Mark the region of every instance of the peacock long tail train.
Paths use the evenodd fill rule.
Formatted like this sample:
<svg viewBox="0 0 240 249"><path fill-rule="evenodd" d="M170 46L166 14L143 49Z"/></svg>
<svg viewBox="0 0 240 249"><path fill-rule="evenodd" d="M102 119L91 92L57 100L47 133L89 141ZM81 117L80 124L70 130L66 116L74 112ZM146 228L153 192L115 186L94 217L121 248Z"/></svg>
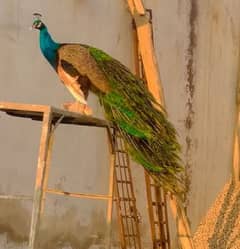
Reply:
<svg viewBox="0 0 240 249"><path fill-rule="evenodd" d="M181 173L183 169L182 163L179 154L181 149L176 137L176 132L171 123L167 120L165 110L157 103L152 95L148 90L144 81L138 78L130 72L128 68L99 49L89 47L90 54L93 56L101 70L103 71L110 85L110 91L106 94L99 95L101 103L104 107L107 118L113 122L119 130L126 144L127 149L133 160L142 165L164 189L173 193L179 195L185 192L185 187L183 178Z"/></svg>

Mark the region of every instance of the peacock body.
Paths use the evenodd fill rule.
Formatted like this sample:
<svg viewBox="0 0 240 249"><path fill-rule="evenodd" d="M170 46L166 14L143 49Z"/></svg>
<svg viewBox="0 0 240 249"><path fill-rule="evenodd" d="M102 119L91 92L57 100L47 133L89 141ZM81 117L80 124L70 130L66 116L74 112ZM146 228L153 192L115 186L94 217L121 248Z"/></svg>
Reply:
<svg viewBox="0 0 240 249"><path fill-rule="evenodd" d="M126 144L127 149L133 160L143 166L165 190L176 194L180 194L185 190L182 178L180 174L183 168L179 157L180 147L177 141L175 129L167 119L164 111L158 104L152 95L148 90L144 81L135 76L128 68L101 50L87 45L78 44L58 43L52 40L47 28L38 17L33 23L33 27L40 30L39 43L40 41L40 48L44 56L57 73L63 83L78 102L86 105L89 90L95 93L99 98L100 102L104 108L107 119L111 121L117 128L121 134Z"/></svg>

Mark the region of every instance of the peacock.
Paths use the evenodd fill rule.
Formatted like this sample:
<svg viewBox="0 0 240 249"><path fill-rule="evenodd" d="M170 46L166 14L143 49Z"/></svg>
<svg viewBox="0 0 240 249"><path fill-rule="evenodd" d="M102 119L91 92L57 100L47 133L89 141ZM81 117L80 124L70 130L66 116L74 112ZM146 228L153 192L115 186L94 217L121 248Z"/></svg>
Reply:
<svg viewBox="0 0 240 249"><path fill-rule="evenodd" d="M107 120L111 121L122 136L126 145L127 151L133 160L144 167L155 180L162 186L165 191L182 196L185 190L185 186L182 173L183 169L180 153L181 149L177 139L176 131L172 124L168 121L165 111L158 103L153 96L148 90L144 81L136 76L125 66L120 62L98 48L82 44L66 43L58 43L53 40L45 24L42 22L40 14L34 14L34 21L32 27L40 31L39 40L41 52L56 72L60 79L76 100L75 104L83 114L91 115L91 110L87 103L87 98L90 90L97 95L102 106L103 106Z"/></svg>

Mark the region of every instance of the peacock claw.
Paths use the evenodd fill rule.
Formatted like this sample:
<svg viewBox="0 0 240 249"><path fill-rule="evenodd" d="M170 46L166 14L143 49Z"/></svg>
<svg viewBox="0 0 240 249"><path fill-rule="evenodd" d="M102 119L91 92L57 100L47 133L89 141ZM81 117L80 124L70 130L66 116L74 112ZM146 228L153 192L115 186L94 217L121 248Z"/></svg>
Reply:
<svg viewBox="0 0 240 249"><path fill-rule="evenodd" d="M80 103L81 102L67 102L63 104L64 109L68 110L68 111L80 113L88 116L91 116L93 112L92 111L92 110L88 105Z"/></svg>

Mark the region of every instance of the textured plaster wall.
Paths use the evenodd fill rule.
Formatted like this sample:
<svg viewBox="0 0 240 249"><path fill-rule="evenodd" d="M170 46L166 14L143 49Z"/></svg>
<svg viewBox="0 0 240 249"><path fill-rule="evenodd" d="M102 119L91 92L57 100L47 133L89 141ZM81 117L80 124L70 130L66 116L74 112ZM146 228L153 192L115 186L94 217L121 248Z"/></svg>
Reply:
<svg viewBox="0 0 240 249"><path fill-rule="evenodd" d="M193 232L198 224L230 175L231 170L232 139L235 110L235 89L238 78L239 28L239 15L240 1L218 0L185 1L173 0L145 0L145 5L153 11L153 20L154 39L169 116L177 128L183 149L183 158L186 163L190 189L188 196L188 211ZM131 21L124 0L49 0L0 0L0 77L0 100L60 106L65 101L71 101L71 97L61 84L53 71L41 55L38 46L38 32L27 30L32 22L32 12L41 12L53 36L57 41L86 43L103 49L130 67L133 67ZM108 176L106 137L104 130L62 126L57 130L49 186L71 191L106 193ZM105 203L59 198L48 196L46 204L46 217L42 234L43 248L90 248L91 243L100 244L92 234L101 238L104 226ZM0 191L6 194L32 194L33 190L40 132L40 123L11 118L1 114L0 147L1 158ZM26 202L0 201L0 225L1 241L0 248L27 248L24 244L29 227L29 216L31 204ZM140 168L134 167L134 177L140 213L143 217L142 229L147 244L149 232L146 214L143 177ZM95 97L90 95L90 103L96 116L102 117L102 112Z"/></svg>

